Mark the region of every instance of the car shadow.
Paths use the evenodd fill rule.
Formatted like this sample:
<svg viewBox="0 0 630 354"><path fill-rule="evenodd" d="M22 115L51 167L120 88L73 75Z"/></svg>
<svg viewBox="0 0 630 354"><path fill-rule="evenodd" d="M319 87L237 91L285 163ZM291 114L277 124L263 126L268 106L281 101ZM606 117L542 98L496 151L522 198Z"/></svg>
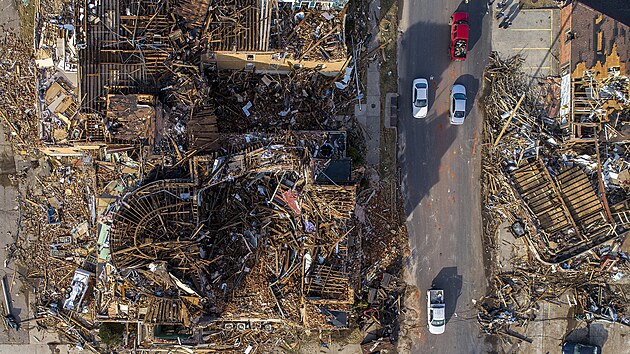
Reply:
<svg viewBox="0 0 630 354"><path fill-rule="evenodd" d="M439 180L439 168L441 159L455 139L457 134L456 129L448 124L448 98L450 91L450 85L440 85L444 74L451 63L449 58L448 45L450 26L446 23L417 23L404 32L400 40L401 51L406 52L405 47L418 43L438 41L444 44L435 55L416 55L406 58L399 58L399 66L411 68L413 75L400 79L399 83L398 158L401 169L401 185L405 200L405 215L409 216L431 189ZM414 78L427 78L429 85L428 93L429 103L429 110L426 118L418 119L412 117L411 96L412 82ZM446 114L442 107L446 106ZM414 68L423 68L418 71Z"/></svg>
<svg viewBox="0 0 630 354"><path fill-rule="evenodd" d="M445 315L446 323L448 323L455 313L455 309L457 308L457 302L459 297L460 297L463 284L463 277L460 273L459 275L457 267L443 267L435 277L432 282L432 288L444 290L445 306Z"/></svg>
<svg viewBox="0 0 630 354"><path fill-rule="evenodd" d="M601 347L607 342L608 336L608 331L603 324L588 324L584 327L578 328L573 330L564 337L564 342L572 342L590 345L597 345Z"/></svg>
<svg viewBox="0 0 630 354"><path fill-rule="evenodd" d="M459 77L456 81L456 83L464 85L466 89L466 94L467 98L466 105L466 115L468 115L474 106L475 102L475 97L476 99L480 86L480 82L479 78L475 78L474 75L466 74Z"/></svg>

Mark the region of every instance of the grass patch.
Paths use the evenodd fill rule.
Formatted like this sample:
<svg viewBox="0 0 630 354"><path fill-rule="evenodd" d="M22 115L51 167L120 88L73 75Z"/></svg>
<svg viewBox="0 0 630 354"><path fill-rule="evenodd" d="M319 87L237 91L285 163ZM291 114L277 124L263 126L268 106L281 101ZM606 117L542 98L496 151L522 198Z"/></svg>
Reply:
<svg viewBox="0 0 630 354"><path fill-rule="evenodd" d="M120 323L103 323L99 329L99 335L103 343L109 346L114 346L122 343L124 330L125 328L124 324Z"/></svg>
<svg viewBox="0 0 630 354"><path fill-rule="evenodd" d="M359 149L352 145L348 145L346 153L348 157L349 156L352 161L353 166L359 167L364 165L365 162L364 155Z"/></svg>
<svg viewBox="0 0 630 354"><path fill-rule="evenodd" d="M381 62L380 73L380 87L382 98L388 92L397 92L397 36L398 30L397 26L398 20L397 16L398 12L398 7L397 0L381 0L381 19L379 25L379 40L382 49L379 51L378 55Z"/></svg>
<svg viewBox="0 0 630 354"><path fill-rule="evenodd" d="M379 25L379 42L382 48L378 54L381 63L380 70L381 115L381 121L383 121L385 112L385 98L387 93L398 93L397 61L398 11L398 0L381 0L381 17ZM397 162L396 129L383 128L381 131L380 150L380 160L379 173L382 180L386 182L395 177Z"/></svg>
<svg viewBox="0 0 630 354"><path fill-rule="evenodd" d="M20 19L20 36L22 40L28 43L32 43L33 41L34 30L35 20L35 4L34 0L29 0L26 3L20 0L16 0L16 4Z"/></svg>
<svg viewBox="0 0 630 354"><path fill-rule="evenodd" d="M381 132L380 162L379 173L382 181L386 183L391 181L396 177L397 155L397 132L395 129L387 128L383 128Z"/></svg>

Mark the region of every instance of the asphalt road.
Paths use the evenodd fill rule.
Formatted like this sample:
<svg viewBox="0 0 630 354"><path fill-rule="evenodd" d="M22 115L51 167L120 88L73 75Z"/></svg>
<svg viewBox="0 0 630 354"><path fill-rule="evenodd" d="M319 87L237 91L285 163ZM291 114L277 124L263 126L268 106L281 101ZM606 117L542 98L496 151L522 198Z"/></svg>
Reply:
<svg viewBox="0 0 630 354"><path fill-rule="evenodd" d="M399 159L402 170L402 184L412 256L412 268L416 283L423 295L419 304L422 318L426 320L426 297L423 292L433 286L445 289L447 322L445 334L432 336L424 326L414 341L413 353L488 353L492 346L479 332L472 300L478 299L484 294L488 283L484 271L481 230L480 179L480 159L482 115L477 105L477 98L481 95L482 75L490 50L490 37L491 15L486 15L486 0L469 0L469 4L450 0L403 0L398 54L399 86ZM468 59L464 62L451 62L448 53L450 31L449 18L458 9L469 12L471 28ZM419 76L429 79L430 104L428 118L414 119L411 113L411 81ZM467 90L467 117L463 126L450 126L448 116L450 87L455 83L463 83Z"/></svg>

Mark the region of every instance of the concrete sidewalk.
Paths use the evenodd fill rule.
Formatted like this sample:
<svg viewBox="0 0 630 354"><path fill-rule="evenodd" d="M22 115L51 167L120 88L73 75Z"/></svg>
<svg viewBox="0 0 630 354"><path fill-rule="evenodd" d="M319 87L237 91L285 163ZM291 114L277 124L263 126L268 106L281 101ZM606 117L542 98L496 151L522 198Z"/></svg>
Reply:
<svg viewBox="0 0 630 354"><path fill-rule="evenodd" d="M380 144L382 124L381 121L381 104L380 81L380 69L378 61L373 61L368 63L367 74L367 85L365 95L361 105L357 104L354 111L355 115L363 130L367 149L366 161L368 165L377 166L380 164ZM371 39L367 46L367 51L371 52L379 46L378 35L378 25L376 20L380 17L380 0L370 2L370 28L372 28Z"/></svg>
<svg viewBox="0 0 630 354"><path fill-rule="evenodd" d="M2 24L6 30L12 31L19 34L20 26L20 21L19 14L16 7L16 0L0 0L0 24Z"/></svg>

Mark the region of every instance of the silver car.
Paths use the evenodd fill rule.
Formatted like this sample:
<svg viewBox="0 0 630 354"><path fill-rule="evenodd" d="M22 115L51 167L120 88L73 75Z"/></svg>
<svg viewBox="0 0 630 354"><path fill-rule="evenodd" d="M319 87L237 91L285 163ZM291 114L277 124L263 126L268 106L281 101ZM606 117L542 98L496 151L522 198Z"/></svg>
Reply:
<svg viewBox="0 0 630 354"><path fill-rule="evenodd" d="M428 81L423 78L418 78L413 81L412 90L412 110L414 118L424 118L427 116L428 108Z"/></svg>
<svg viewBox="0 0 630 354"><path fill-rule="evenodd" d="M450 123L453 125L460 125L464 123L464 119L466 114L466 90L464 86L460 84L454 84L451 91L450 98Z"/></svg>

